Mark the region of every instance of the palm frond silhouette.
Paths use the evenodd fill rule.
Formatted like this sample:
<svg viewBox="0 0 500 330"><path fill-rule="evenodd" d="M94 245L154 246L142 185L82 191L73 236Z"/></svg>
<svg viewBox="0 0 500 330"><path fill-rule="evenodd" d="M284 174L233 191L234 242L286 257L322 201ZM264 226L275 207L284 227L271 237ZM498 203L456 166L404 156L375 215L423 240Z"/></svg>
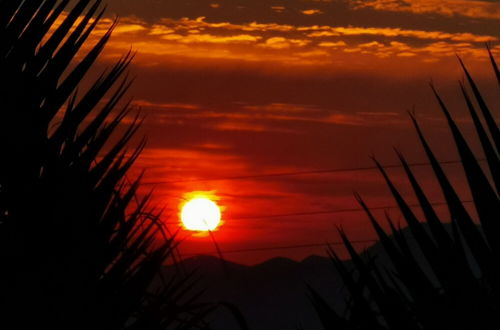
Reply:
<svg viewBox="0 0 500 330"><path fill-rule="evenodd" d="M151 288L164 262L171 257L175 246L174 237L160 239L159 212L148 205L149 195L134 203L140 181L139 177L129 185L124 184L124 177L144 147L144 141L130 151L126 147L141 123L137 115L122 133L113 135L117 127L130 112L128 105L115 111L131 83L124 74L133 56L127 53L113 66L98 77L87 91L78 94L77 89L103 50L111 35L116 23L90 49L78 63L73 60L101 20L104 11L99 0L79 0L67 11L70 0L0 0L0 147L2 158L0 162L0 327L4 329L33 329L37 328L66 329L193 329L205 327L204 318L211 308L196 303L197 294L190 294L193 279L189 276L180 276Z"/></svg>
<svg viewBox="0 0 500 330"><path fill-rule="evenodd" d="M309 288L310 298L325 329L469 329L498 329L500 324L500 200L498 195L500 187L500 133L494 117L472 76L460 58L459 60L474 98L461 83L460 88L487 161L487 168L482 168L443 100L432 84L432 90L445 117L461 160L479 222L479 226L460 200L457 190L453 187L428 143L414 115L410 116L443 194L448 208L451 225L445 225L445 221L433 208L426 194L401 153L396 151L420 206L422 219L412 210L382 166L375 161L391 193L398 205L408 229L408 235L395 225L387 215L392 233L386 233L361 197L356 195L357 200L365 211L391 263L390 268L379 264L372 258L368 258L355 251L346 234L340 231L344 244L352 259L353 269L348 268L331 249L331 258L343 280L349 296L346 311L340 313L330 307L319 293ZM500 75L494 57L488 47L489 56L496 76L500 84Z"/></svg>

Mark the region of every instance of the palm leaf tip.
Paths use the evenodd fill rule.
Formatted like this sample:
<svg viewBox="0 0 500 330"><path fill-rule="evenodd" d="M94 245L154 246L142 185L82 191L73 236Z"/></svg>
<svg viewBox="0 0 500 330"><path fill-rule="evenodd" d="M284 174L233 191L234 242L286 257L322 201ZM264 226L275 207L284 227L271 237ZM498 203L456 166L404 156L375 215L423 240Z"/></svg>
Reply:
<svg viewBox="0 0 500 330"><path fill-rule="evenodd" d="M483 118L479 118L474 105L462 84L460 88L488 162L491 180L482 168L443 100L431 82L431 88L450 129L462 163L467 185L471 191L481 225L480 229L470 215L426 139L414 114L410 112L410 117L430 164L433 173L445 198L451 220L450 230L433 206L401 152L396 152L426 220L429 232L417 218L380 163L374 159L376 166L380 171L408 226L408 231L396 228L388 216L392 237L385 232L358 194L353 195L367 215L393 267L393 272L383 272L369 260L363 260L354 249L345 232L339 231L343 242L351 257L355 273L359 275L356 280L333 252L334 264L342 275L342 279L349 292L349 313L336 322L336 327L345 328L352 325L360 329L439 329L443 328L470 329L494 329L498 327L498 306L497 301L500 296L500 268L498 243L495 238L500 232L500 226L495 220L500 213L498 190L498 127L477 86L462 60L458 58ZM489 47L488 52L495 75L500 83L498 68ZM316 300L314 305L317 310L337 316L320 305ZM371 297L369 304L363 297ZM347 322L339 326L342 321Z"/></svg>
<svg viewBox="0 0 500 330"><path fill-rule="evenodd" d="M150 196L136 198L140 177L126 188L125 175L146 145L142 141L128 153L127 147L142 121L138 116L120 135L116 130L130 112L127 106L111 119L113 111L132 84L125 74L133 56L130 52L93 82L86 92L77 96L76 90L88 76L110 38L117 23L112 23L107 31L74 66L75 56L88 40L104 13L101 1L76 0L66 13L70 0L0 1L0 66L2 86L0 93L0 148L4 149L5 161L0 163L0 221L11 225L0 227L0 263L4 271L0 273L0 308L2 312L0 327L7 328L10 323L26 329L48 325L58 329L70 324L78 329L156 329L170 327L188 329L204 326L206 314L184 288L185 283L164 282L160 291L151 289L166 259L171 258L177 242L167 235L165 241L158 241L158 211L149 205ZM50 125L60 114L61 122ZM29 297L31 301L24 301L19 297ZM102 102L109 95L108 102Z"/></svg>

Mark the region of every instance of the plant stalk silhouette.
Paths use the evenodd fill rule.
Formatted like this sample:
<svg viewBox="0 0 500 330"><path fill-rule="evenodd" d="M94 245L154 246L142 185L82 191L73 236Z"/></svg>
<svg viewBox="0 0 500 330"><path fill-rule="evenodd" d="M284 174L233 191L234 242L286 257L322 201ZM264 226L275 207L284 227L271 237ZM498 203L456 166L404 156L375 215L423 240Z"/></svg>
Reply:
<svg viewBox="0 0 500 330"><path fill-rule="evenodd" d="M389 267L378 264L372 257L367 257L356 252L346 234L340 229L340 235L352 259L353 269L348 268L330 248L330 254L348 292L347 307L343 313L333 310L319 293L309 287L309 296L325 329L383 329L394 330L407 329L442 330L446 329L483 330L500 328L500 198L500 132L493 116L476 83L460 58L458 58L473 95L473 99L461 82L460 88L471 117L488 165L486 169L482 168L436 89L431 85L432 90L445 117L458 151L480 225L478 226L470 213L463 204L428 143L414 115L410 116L448 206L451 225L444 225L446 221L435 212L424 191L401 153L396 151L416 197L423 215L422 220L417 216L379 163L375 161L401 211L402 216L408 227L409 236L395 226L387 214L391 233L386 233L361 197L356 195L357 200L368 216L391 263ZM490 49L487 50L497 79L500 84L500 73ZM409 244L410 239L416 242L416 249ZM422 256L428 266L424 266L418 255Z"/></svg>
<svg viewBox="0 0 500 330"><path fill-rule="evenodd" d="M144 147L144 140L130 152L125 148L142 121L136 116L127 126L121 121L130 114L129 106L116 109L131 83L124 74L133 56L130 52L96 79L88 90L78 94L77 88L99 57L116 26L116 21L77 63L75 59L104 15L100 0L79 0L67 11L70 0L0 0L0 148L2 156L0 163L0 328L5 329L32 329L39 328L62 329L190 329L205 328L204 318L212 307L196 303L197 294L189 293L193 283L192 277L180 275L151 289L165 260L172 257L176 245L173 235L161 240L160 212L148 205L149 195L136 202L136 193L140 183L140 176L130 185L125 184L125 175ZM125 132L113 134L120 124L126 127Z"/></svg>

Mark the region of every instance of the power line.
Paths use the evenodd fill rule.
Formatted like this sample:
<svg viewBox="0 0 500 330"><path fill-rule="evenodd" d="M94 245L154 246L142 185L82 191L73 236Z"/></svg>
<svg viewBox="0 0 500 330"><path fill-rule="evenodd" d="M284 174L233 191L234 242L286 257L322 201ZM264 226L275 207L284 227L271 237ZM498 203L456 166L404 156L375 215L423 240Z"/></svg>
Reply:
<svg viewBox="0 0 500 330"><path fill-rule="evenodd" d="M229 220L241 220L264 219L272 218L289 217L309 216L314 215L325 215L329 214L342 213L363 212L365 210L362 208L344 208L346 209L341 209L321 211L309 211L290 213L281 214L263 215L235 217ZM379 206L367 208L371 211L383 210L392 209L396 209L400 207L396 205L386 205L384 206ZM434 206L441 206L448 204L445 202L435 202L430 204ZM409 207L419 207L421 204L416 203L414 204L408 204ZM462 203L473 203L473 200L463 200ZM167 224L172 225L178 223L169 222L164 223Z"/></svg>
<svg viewBox="0 0 500 330"><path fill-rule="evenodd" d="M343 245L343 242L339 241L332 242L320 243L300 244L294 245L276 246L257 248L236 249L230 250L221 250L222 255L227 254L233 254L251 252L268 251L279 250L296 249L314 247L323 247L330 246ZM363 240L349 240L353 244L372 243L380 241L377 239L367 239ZM187 257L191 256L208 255L216 255L216 252L207 253L203 252L204 253L199 253L179 254L182 256ZM391 205L393 206L384 206L369 208L370 211L377 210L394 208L398 208L398 206ZM305 212L301 213L281 215L274 215L275 218L277 216L308 215L309 214L318 214L318 212ZM365 211L359 207L355 209L349 209L330 211L330 213L335 212L340 212ZM436 202L430 204L435 206L446 205L446 202ZM419 204L410 204L409 207L414 207L419 206ZM468 200L464 201L461 203L471 203L474 201ZM251 217L252 219L258 217ZM270 216L265 216L268 217L274 217Z"/></svg>
<svg viewBox="0 0 500 330"><path fill-rule="evenodd" d="M242 249L226 250L221 251L222 254L231 254L251 252L266 251L278 250L293 249L305 248L312 247L322 247L339 245L343 245L343 242L339 241L333 241L335 242L317 243L305 244L295 245L275 246L271 247L253 248ZM368 239L364 240L350 240L351 244L371 243L378 242L378 239ZM189 256L208 255L204 252L202 253L195 253L181 254L181 256ZM217 255L215 251L207 254Z"/></svg>
<svg viewBox="0 0 500 330"><path fill-rule="evenodd" d="M254 175L247 175L206 179L179 180L173 181L162 181L144 182L140 184L144 185L171 184L179 183L200 182L223 181L237 180L258 179L277 177L297 176L330 173L376 170L379 169L375 166L368 166L364 167L353 167L317 170L276 173ZM365 210L361 208L347 208L341 209L322 211L310 211L280 214L253 216L249 216L232 218L232 220L263 219L272 218L302 216L321 215L341 213L361 212ZM311 247L322 247L334 245L342 245L344 242L336 241L334 242L303 244L255 248L227 250L219 251L223 254L231 254L251 252L306 248ZM368 208L371 211L400 208L396 205L386 205ZM376 239L368 239L364 240L351 240L351 244L373 243L379 241ZM430 166L428 162L409 163L408 165L413 167L422 166ZM458 160L444 161L440 162L441 165L456 164L462 163ZM402 168L401 164L384 165L384 169L397 168ZM206 252L199 253L179 254L182 256L195 256L207 254ZM447 205L446 202L435 202L430 205L437 206ZM409 204L408 207L419 207L421 204ZM466 200L461 203L472 203L472 200ZM216 255L216 251L208 254ZM478 159L478 161L484 161L484 159ZM168 222L164 224L174 224Z"/></svg>
<svg viewBox="0 0 500 330"><path fill-rule="evenodd" d="M276 250L295 249L306 248L311 247L315 247L343 245L344 243L341 241L335 241L333 242L319 243L303 244L291 245L256 248L237 249L231 250L221 250L221 254L232 254L249 252L268 251ZM380 241L377 239L367 239L363 240L349 240L353 244L372 243ZM398 208L396 206L369 208L369 210L373 210L393 208ZM183 256L192 256L203 255L208 253L192 253L188 254L180 254ZM446 205L445 201L438 203L431 203L431 205ZM352 209L349 211L365 211L362 209ZM474 201L462 201L462 203L470 203ZM420 205L409 205L411 207L418 206ZM214 252L208 254L214 255L216 253Z"/></svg>
<svg viewBox="0 0 500 330"><path fill-rule="evenodd" d="M144 185L171 184L182 183L205 182L220 181L226 181L254 179L261 179L277 177L283 177L296 176L320 174L330 173L364 171L375 170L379 169L375 166L366 166L364 167L350 167L330 169L326 169L303 171L273 173L254 175L245 175L226 177L202 179L191 179L167 181L152 181L140 183ZM412 167L427 166L431 164L427 162L418 162L407 164ZM444 161L440 162L441 165L458 164L462 162L458 160L452 160L450 161ZM385 169L398 168L402 168L402 164L392 164L383 166ZM483 161L483 159L479 159L478 161Z"/></svg>
<svg viewBox="0 0 500 330"><path fill-rule="evenodd" d="M365 210L361 208L344 208L346 209L341 209L321 211L311 211L291 213L269 215L255 216L241 217L233 218L234 220L255 219L275 218L284 217L302 216L317 215L322 215L339 213L343 213L360 212ZM381 206L373 207L369 208L370 211L390 209L394 209L399 207L396 205L390 205L388 206ZM442 205L446 205L446 202L438 202L430 204L432 205L438 206ZM416 207L421 206L418 204L411 204L407 206ZM468 200L464 202L469 202Z"/></svg>

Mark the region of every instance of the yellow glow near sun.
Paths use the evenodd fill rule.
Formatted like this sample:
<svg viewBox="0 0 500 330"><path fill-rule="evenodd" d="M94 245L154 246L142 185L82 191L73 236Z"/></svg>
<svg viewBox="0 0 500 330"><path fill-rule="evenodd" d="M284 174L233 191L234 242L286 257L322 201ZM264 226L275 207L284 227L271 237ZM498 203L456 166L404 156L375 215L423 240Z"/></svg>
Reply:
<svg viewBox="0 0 500 330"><path fill-rule="evenodd" d="M180 214L182 223L185 229L193 231L213 231L218 227L221 221L221 209L214 201L207 197L203 196L197 196L186 202L182 207L181 214Z"/></svg>

